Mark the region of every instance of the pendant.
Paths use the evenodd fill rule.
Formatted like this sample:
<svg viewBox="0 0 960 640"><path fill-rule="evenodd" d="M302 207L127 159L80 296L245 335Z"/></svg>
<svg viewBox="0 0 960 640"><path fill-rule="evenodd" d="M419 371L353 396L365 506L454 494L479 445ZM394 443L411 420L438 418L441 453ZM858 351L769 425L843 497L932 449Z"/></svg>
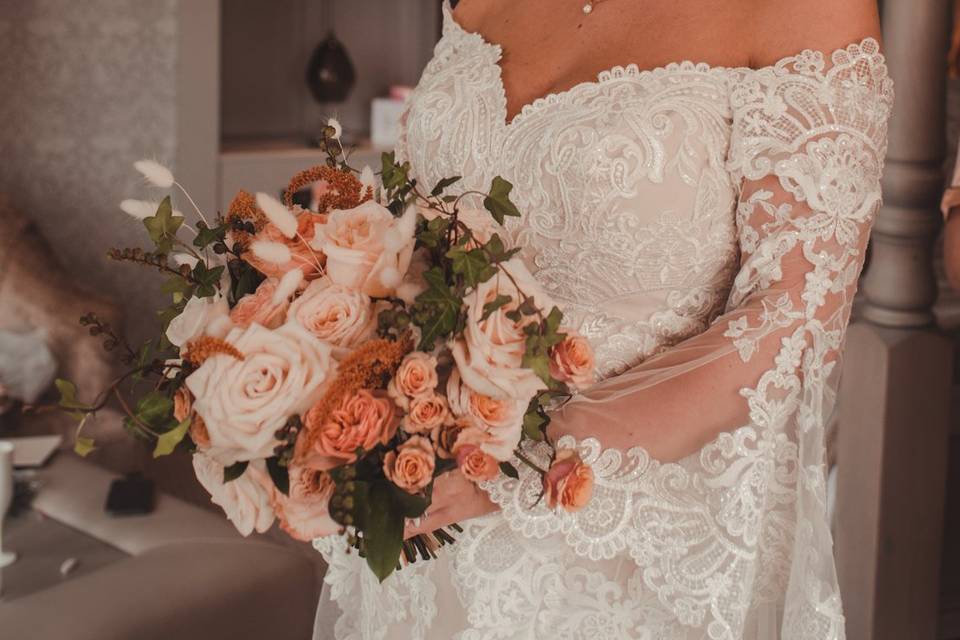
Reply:
<svg viewBox="0 0 960 640"><path fill-rule="evenodd" d="M593 3L588 1L582 8L582 10L585 15L588 15L592 12L593 8Z"/></svg>

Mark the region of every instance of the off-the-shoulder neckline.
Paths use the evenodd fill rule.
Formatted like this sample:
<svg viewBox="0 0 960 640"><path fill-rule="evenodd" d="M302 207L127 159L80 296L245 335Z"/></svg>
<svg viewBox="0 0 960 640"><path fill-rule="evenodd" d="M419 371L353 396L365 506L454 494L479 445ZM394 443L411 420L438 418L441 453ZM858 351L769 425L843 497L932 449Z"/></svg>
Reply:
<svg viewBox="0 0 960 640"><path fill-rule="evenodd" d="M649 68L640 68L637 64L615 65L597 73L596 78L578 83L566 89L550 93L525 104L510 120L506 122L506 91L500 74L501 99L503 103L505 126L511 127L542 106L562 99L585 87L602 84L616 78L631 77L645 78L683 71L716 74L735 74L746 75L769 72L784 68L806 56L824 55L824 52L806 49L798 53L784 57L774 63L760 67L715 65L707 62L697 62L687 59ZM499 69L503 51L501 45L489 41L480 33L467 30L456 20L449 0L443 0L443 34L445 38L453 34L472 40L493 52L496 56L492 63ZM871 36L830 52L831 61L846 52L870 50L884 63L884 58L878 41Z"/></svg>

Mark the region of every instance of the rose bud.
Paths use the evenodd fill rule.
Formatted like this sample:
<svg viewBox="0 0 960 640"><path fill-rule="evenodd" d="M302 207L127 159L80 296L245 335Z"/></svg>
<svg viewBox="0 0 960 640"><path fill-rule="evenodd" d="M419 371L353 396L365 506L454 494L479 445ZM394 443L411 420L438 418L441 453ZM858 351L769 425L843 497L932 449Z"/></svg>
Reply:
<svg viewBox="0 0 960 640"><path fill-rule="evenodd" d="M398 487L412 494L416 493L424 488L431 482L435 466L435 456L433 446L428 438L421 436L414 436L399 446L397 450L388 452L384 458L383 470L387 478Z"/></svg>
<svg viewBox="0 0 960 640"><path fill-rule="evenodd" d="M571 449L562 449L557 452L556 458L543 478L543 488L548 507L552 509L558 505L568 512L576 512L585 506L592 496L594 484L594 476L592 468L583 462L577 452Z"/></svg>
<svg viewBox="0 0 960 640"><path fill-rule="evenodd" d="M593 350L586 338L571 329L562 328L561 332L566 334L566 338L550 350L550 370L551 376L562 382L568 383L574 387L580 389L587 387L595 382L595 358Z"/></svg>
<svg viewBox="0 0 960 640"><path fill-rule="evenodd" d="M468 444L456 448L456 460L461 473L469 480L473 482L487 481L496 478L499 473L499 462L492 456L484 452L479 446Z"/></svg>

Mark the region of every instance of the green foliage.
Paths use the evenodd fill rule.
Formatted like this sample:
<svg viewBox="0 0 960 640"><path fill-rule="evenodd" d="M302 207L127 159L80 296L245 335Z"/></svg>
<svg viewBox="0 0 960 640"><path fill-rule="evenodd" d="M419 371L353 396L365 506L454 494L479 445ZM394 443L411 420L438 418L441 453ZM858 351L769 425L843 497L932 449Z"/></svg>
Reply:
<svg viewBox="0 0 960 640"><path fill-rule="evenodd" d="M381 583L395 570L400 556L403 538L405 508L397 500L397 489L387 481L379 481L371 485L365 504L367 513L364 519L363 538L367 564Z"/></svg>
<svg viewBox="0 0 960 640"><path fill-rule="evenodd" d="M277 489L285 495L289 495L290 484L289 477L289 472L288 468L277 456L266 459L266 466L270 477Z"/></svg>
<svg viewBox="0 0 960 640"><path fill-rule="evenodd" d="M522 431L524 436L532 440L539 441L544 440L546 427L550 424L550 418L544 410L541 401L540 396L536 396L530 403L524 416Z"/></svg>
<svg viewBox="0 0 960 640"><path fill-rule="evenodd" d="M491 315L499 309L508 304L512 301L512 297L504 294L498 294L495 299L485 304L483 308L482 320L486 320Z"/></svg>
<svg viewBox="0 0 960 640"><path fill-rule="evenodd" d="M494 177L488 194L484 200L483 205L500 225L504 224L506 216L519 217L521 214L509 197L511 191L514 185L499 176Z"/></svg>
<svg viewBox="0 0 960 640"><path fill-rule="evenodd" d="M440 247L444 241L449 227L449 219L444 216L438 216L431 220L427 221L421 217L417 235L417 239L421 245L431 249L436 249Z"/></svg>
<svg viewBox="0 0 960 640"><path fill-rule="evenodd" d="M81 457L85 457L95 450L96 448L94 439L87 437L78 437L75 439L74 446L74 452Z"/></svg>
<svg viewBox="0 0 960 640"><path fill-rule="evenodd" d="M223 480L225 484L233 481L242 476L250 463L247 461L239 461L232 465L225 467L224 469Z"/></svg>
<svg viewBox="0 0 960 640"><path fill-rule="evenodd" d="M245 296L254 292L265 279L264 275L242 260L236 259L232 259L228 264L231 280L230 300L234 305Z"/></svg>
<svg viewBox="0 0 960 640"><path fill-rule="evenodd" d="M461 180L461 176L455 176L447 178L441 179L434 187L429 194L434 197L438 196L444 192L449 187Z"/></svg>
<svg viewBox="0 0 960 640"><path fill-rule="evenodd" d="M558 331L563 315L557 307L553 307L550 313L540 323L531 323L525 327L526 336L526 347L521 366L533 370L550 389L557 389L561 386L550 374L549 361L549 353L551 348L563 341L566 336ZM536 307L531 304L528 309L521 305L520 312L530 315L537 312Z"/></svg>
<svg viewBox="0 0 960 640"><path fill-rule="evenodd" d="M176 237L176 233L183 223L184 218L180 216L174 216L170 197L168 195L160 204L155 215L144 219L143 223L156 247L157 252L167 254L172 250Z"/></svg>
<svg viewBox="0 0 960 640"><path fill-rule="evenodd" d="M461 298L452 292L446 281L442 269L434 266L423 274L429 288L416 298L412 319L423 330L419 349L427 351L432 349L437 339L444 338L452 334L456 328L461 306Z"/></svg>
<svg viewBox="0 0 960 640"><path fill-rule="evenodd" d="M192 272L192 276L196 287L194 295L201 298L214 296L217 293L220 280L225 268L223 265L210 268L202 261L198 261Z"/></svg>
<svg viewBox="0 0 960 640"><path fill-rule="evenodd" d="M466 250L459 247L455 247L447 252L446 257L451 260L452 269L455 274L462 276L464 285L468 287L473 287L492 278L499 270L491 263L484 250L479 248L470 250Z"/></svg>
<svg viewBox="0 0 960 640"><path fill-rule="evenodd" d="M157 440L153 453L154 458L161 457L173 453L177 446L185 437L191 424L191 418L187 417L186 419L179 423L172 429L160 435Z"/></svg>
<svg viewBox="0 0 960 640"><path fill-rule="evenodd" d="M229 226L226 222L210 229L202 220L197 223L197 235L193 241L193 245L201 249L204 249L211 245L225 240L226 232Z"/></svg>
<svg viewBox="0 0 960 640"><path fill-rule="evenodd" d="M511 463L507 462L501 462L499 465L501 472L508 477L515 479L519 479L519 474L517 470Z"/></svg>

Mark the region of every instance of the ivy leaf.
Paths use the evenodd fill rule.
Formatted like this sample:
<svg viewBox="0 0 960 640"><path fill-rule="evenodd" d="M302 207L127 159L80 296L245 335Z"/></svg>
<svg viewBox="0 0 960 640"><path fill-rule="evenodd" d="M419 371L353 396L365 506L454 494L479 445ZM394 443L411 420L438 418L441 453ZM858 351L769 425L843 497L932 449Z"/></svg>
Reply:
<svg viewBox="0 0 960 640"><path fill-rule="evenodd" d="M159 430L166 430L171 427L171 423L176 424L173 418L173 401L163 393L159 391L151 391L138 401L136 411L137 418L148 425Z"/></svg>
<svg viewBox="0 0 960 640"><path fill-rule="evenodd" d="M520 251L520 248L506 249L502 240L498 234L494 234L484 246L484 250L489 254L492 262L497 263L506 262Z"/></svg>
<svg viewBox="0 0 960 640"><path fill-rule="evenodd" d="M74 448L74 452L81 457L85 457L96 449L94 438L84 437L78 437L75 439Z"/></svg>
<svg viewBox="0 0 960 640"><path fill-rule="evenodd" d="M394 152L390 152L381 154L381 165L382 163L381 176L382 182L384 187L389 190L393 190L404 186L408 181L409 163L397 164Z"/></svg>
<svg viewBox="0 0 960 640"><path fill-rule="evenodd" d="M501 472L508 477L515 479L519 479L519 475L518 471L511 463L507 462L501 462L499 465Z"/></svg>
<svg viewBox="0 0 960 640"><path fill-rule="evenodd" d="M153 452L153 457L158 458L173 453L179 443L184 439L192 421L192 417L187 417L174 428L160 435Z"/></svg>
<svg viewBox="0 0 960 640"><path fill-rule="evenodd" d="M201 298L206 297L211 297L216 294L219 282L225 268L223 265L210 268L202 261L198 261L192 272L193 279L196 283L196 296Z"/></svg>
<svg viewBox="0 0 960 640"><path fill-rule="evenodd" d="M492 179L491 187L487 196L484 200L484 206L499 224L504 224L506 216L515 217L520 217L520 212L510 199L509 195L513 187L511 183L499 176L497 176Z"/></svg>
<svg viewBox="0 0 960 640"><path fill-rule="evenodd" d="M534 398L528 406L527 412L524 414L522 431L525 437L535 441L542 441L544 438L544 431L546 427L550 422L550 418L543 409L538 398Z"/></svg>
<svg viewBox="0 0 960 640"><path fill-rule="evenodd" d="M270 477L277 489L285 495L289 495L289 471L287 466L283 465L278 457L274 456L266 460L266 466Z"/></svg>
<svg viewBox="0 0 960 640"><path fill-rule="evenodd" d="M452 294L444 278L442 269L434 267L422 274L428 284L428 288L416 298L416 307L414 317L415 322L422 330L420 349L428 351L433 348L436 339L446 336L455 330L461 306L461 299Z"/></svg>
<svg viewBox="0 0 960 640"><path fill-rule="evenodd" d="M172 250L175 237L177 232L185 219L180 216L174 216L170 197L166 196L154 216L145 218L143 222L159 253L167 254Z"/></svg>
<svg viewBox="0 0 960 640"><path fill-rule="evenodd" d="M434 187L431 191L430 195L435 197L439 195L450 186L461 180L461 176L455 176L447 178L441 179Z"/></svg>
<svg viewBox="0 0 960 640"><path fill-rule="evenodd" d="M404 518L398 505L392 500L392 492L388 483L381 481L372 484L367 498L368 510L364 532L364 539L367 564L381 583L395 570L400 556L403 539Z"/></svg>
<svg viewBox="0 0 960 640"><path fill-rule="evenodd" d="M485 304L483 308L483 312L481 320L485 320L496 311L512 301L512 297L504 294L499 294L495 299Z"/></svg>
<svg viewBox="0 0 960 640"><path fill-rule="evenodd" d="M193 245L199 248L203 249L216 242L224 240L228 225L222 224L213 228L209 228L202 220L197 223L197 234L193 241Z"/></svg>
<svg viewBox="0 0 960 640"><path fill-rule="evenodd" d="M59 407L69 412L85 412L93 409L88 404L81 402L77 399L77 389L74 383L68 380L59 378L55 380L55 384L60 394Z"/></svg>
<svg viewBox="0 0 960 640"><path fill-rule="evenodd" d="M453 272L462 276L467 287L473 287L492 278L497 273L497 269L490 263L484 251L480 249L467 250L457 247L447 252L446 257L451 259Z"/></svg>
<svg viewBox="0 0 960 640"><path fill-rule="evenodd" d="M228 483L242 476L246 470L249 463L248 461L239 461L232 465L224 468L223 479L224 483Z"/></svg>
<svg viewBox="0 0 960 640"><path fill-rule="evenodd" d="M549 362L549 358L546 350L542 348L540 341L540 336L534 335L527 338L527 347L522 359L522 366L531 370L546 384L551 388L556 384L550 372Z"/></svg>

